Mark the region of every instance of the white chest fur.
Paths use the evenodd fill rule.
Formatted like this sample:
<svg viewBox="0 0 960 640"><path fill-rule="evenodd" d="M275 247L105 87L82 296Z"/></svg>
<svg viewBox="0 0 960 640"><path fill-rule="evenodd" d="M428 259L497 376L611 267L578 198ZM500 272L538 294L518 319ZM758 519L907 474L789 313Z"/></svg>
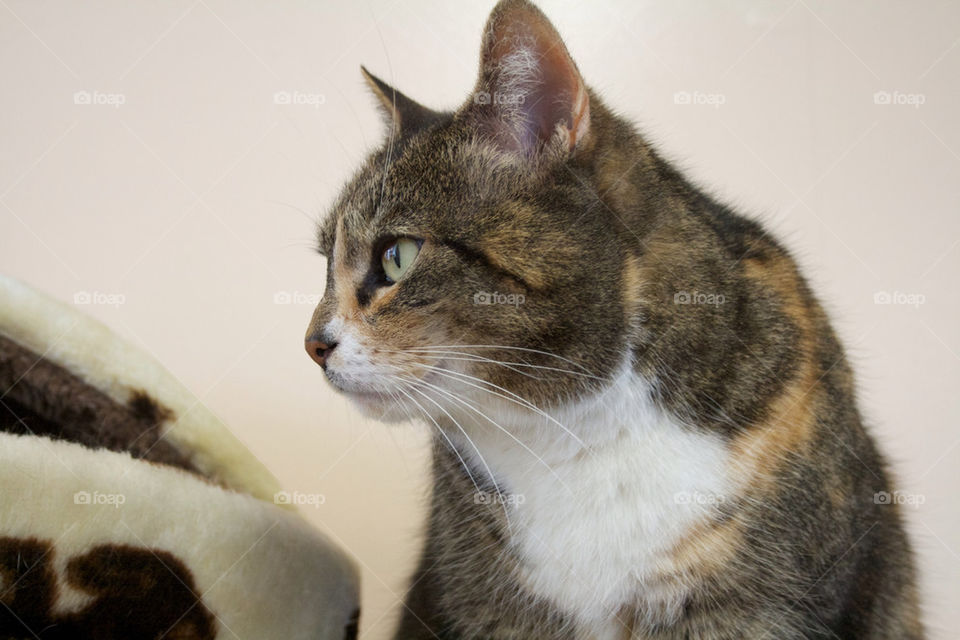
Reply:
<svg viewBox="0 0 960 640"><path fill-rule="evenodd" d="M659 618L673 616L685 596L679 587L655 587L650 579L669 566L667 552L709 514L716 497L727 495L730 488L726 448L719 437L686 428L651 404L648 384L626 370L603 394L554 414L554 419L579 437L585 448L556 424L513 404L484 404L480 407L490 419L470 430L471 444L461 437L457 447L476 470L489 467L502 490L512 496L507 502L512 544L523 563L525 587L593 629L616 629L618 612L624 604L639 604ZM493 420L517 439L492 424ZM596 637L617 637L605 632Z"/></svg>

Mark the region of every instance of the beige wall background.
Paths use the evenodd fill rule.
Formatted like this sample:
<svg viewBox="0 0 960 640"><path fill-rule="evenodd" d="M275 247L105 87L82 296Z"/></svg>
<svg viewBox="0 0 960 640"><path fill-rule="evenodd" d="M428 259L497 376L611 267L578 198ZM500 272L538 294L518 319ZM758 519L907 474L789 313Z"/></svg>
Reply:
<svg viewBox="0 0 960 640"><path fill-rule="evenodd" d="M359 559L364 571L364 638L388 638L418 546L427 491L426 430L423 426L387 427L364 421L325 386L321 372L302 352L301 337L324 282L324 262L311 251L314 222L381 133L379 118L358 73L361 62L427 105L450 108L465 98L474 81L481 28L493 3L379 0L355 3L180 0L158 3L0 1L0 269L70 302L80 292L95 294L86 310L152 353L213 409L290 490L323 494L326 502L304 514ZM960 8L956 2L740 1L574 2L543 0L540 5L555 22L589 83L701 183L766 223L793 248L832 315L860 376L861 405L915 505L906 508L923 572L923 593L933 638L960 638L960 428L960 310L956 284L960 263Z"/></svg>

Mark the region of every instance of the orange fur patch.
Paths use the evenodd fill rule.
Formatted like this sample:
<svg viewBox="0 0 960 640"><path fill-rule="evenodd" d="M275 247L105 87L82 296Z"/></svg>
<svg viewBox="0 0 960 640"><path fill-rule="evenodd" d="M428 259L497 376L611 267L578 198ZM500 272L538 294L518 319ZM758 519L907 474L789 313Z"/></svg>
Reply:
<svg viewBox="0 0 960 640"><path fill-rule="evenodd" d="M801 333L797 348L801 355L798 368L779 396L771 402L766 419L734 440L731 446L736 471L747 475L755 490L766 488L773 482L776 470L791 455L803 452L816 427L815 410L815 391L819 381L813 353L814 326L810 308L800 295L801 282L795 267L786 256L773 258L762 264L754 260L744 261L745 275L776 292L782 302L782 311L790 317Z"/></svg>
<svg viewBox="0 0 960 640"><path fill-rule="evenodd" d="M552 273L557 269L566 268L575 261L576 255L566 234L557 232L547 233L530 230L537 229L536 218L544 214L540 210L518 205L510 208L509 214L511 223L491 230L481 238L483 251L489 261L497 267L523 280L526 284L535 289L546 287L550 282Z"/></svg>
<svg viewBox="0 0 960 640"><path fill-rule="evenodd" d="M345 323L358 323L361 318L361 310L356 296L354 292L356 287L362 280L364 274L360 273L355 269L351 269L347 262L347 257L344 242L345 232L343 228L343 217L337 221L337 232L334 253L335 262L332 266L334 270L334 280L337 285L337 315L342 318Z"/></svg>
<svg viewBox="0 0 960 640"><path fill-rule="evenodd" d="M816 427L813 392L819 382L813 356L813 321L809 307L800 295L800 280L795 268L786 257L777 257L763 263L753 260L744 261L745 275L775 292L783 304L782 309L799 328L800 365L779 396L770 403L767 416L761 424L756 424L733 440L730 447L734 476L740 480L742 494L748 498L775 489L775 472L791 455L802 454ZM697 528L672 550L669 556L671 564L668 576L702 576L723 569L735 556L743 536L743 523L735 516L723 521L710 521Z"/></svg>
<svg viewBox="0 0 960 640"><path fill-rule="evenodd" d="M643 284L643 275L640 260L635 256L631 255L626 258L623 266L622 275L622 300L625 308L631 318L640 303L640 291Z"/></svg>
<svg viewBox="0 0 960 640"><path fill-rule="evenodd" d="M692 576L703 578L722 570L734 559L743 537L744 525L743 521L734 517L722 521L710 520L696 527L693 532L672 548L668 554L669 567L664 571L664 576L681 581L688 580Z"/></svg>

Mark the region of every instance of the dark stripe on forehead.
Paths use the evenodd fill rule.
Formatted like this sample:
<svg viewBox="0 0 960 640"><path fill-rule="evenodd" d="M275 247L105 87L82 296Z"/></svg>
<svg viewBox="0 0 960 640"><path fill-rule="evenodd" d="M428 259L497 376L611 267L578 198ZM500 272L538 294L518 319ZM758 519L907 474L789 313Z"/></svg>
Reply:
<svg viewBox="0 0 960 640"><path fill-rule="evenodd" d="M368 174L362 178L366 192L364 206L361 207L365 222L371 222L375 220L380 212L385 192L388 188L389 168L396 160L400 152L400 146L398 140L392 139L386 143L383 151L372 158L368 170Z"/></svg>
<svg viewBox="0 0 960 640"><path fill-rule="evenodd" d="M366 265L369 259L368 253L370 244L368 236L369 222L364 211L351 208L341 214L338 226L338 232L342 237L338 236L337 240L342 250L342 255L338 256L337 260L343 260L343 264L353 267L361 267Z"/></svg>
<svg viewBox="0 0 960 640"><path fill-rule="evenodd" d="M463 259L467 261L481 264L495 271L502 276L514 281L526 288L533 288L521 273L514 273L494 263L486 253L479 249L467 245L459 241L451 240L441 241L456 253Z"/></svg>

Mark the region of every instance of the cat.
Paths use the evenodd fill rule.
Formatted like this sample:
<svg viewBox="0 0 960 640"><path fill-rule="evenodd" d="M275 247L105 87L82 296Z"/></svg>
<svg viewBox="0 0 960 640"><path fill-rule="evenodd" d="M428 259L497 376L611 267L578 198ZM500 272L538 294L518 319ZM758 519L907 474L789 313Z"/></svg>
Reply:
<svg viewBox="0 0 960 640"><path fill-rule="evenodd" d="M318 231L319 250L327 259L326 289L307 330L306 350L324 369L328 382L366 413L388 422L418 417L434 432L432 497L423 553L408 592L396 639L489 639L922 639L913 555L888 481L888 472L857 411L852 373L826 315L787 251L761 227L697 189L588 88L553 24L528 0L504 0L496 6L483 33L479 77L474 94L453 113L430 110L363 70L386 118L390 135L346 185Z"/></svg>

